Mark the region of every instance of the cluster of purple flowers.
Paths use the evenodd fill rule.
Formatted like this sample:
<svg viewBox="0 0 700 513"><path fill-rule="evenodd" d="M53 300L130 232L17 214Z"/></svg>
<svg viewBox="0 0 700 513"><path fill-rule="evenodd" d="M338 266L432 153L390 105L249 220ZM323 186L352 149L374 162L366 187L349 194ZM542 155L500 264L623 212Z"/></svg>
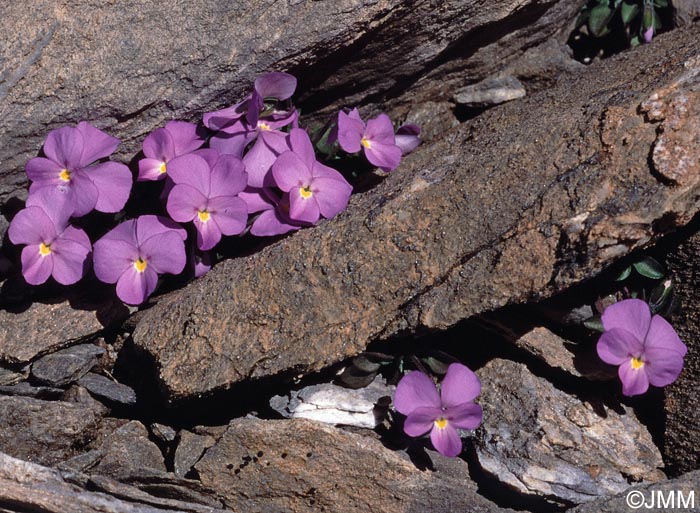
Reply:
<svg viewBox="0 0 700 513"><path fill-rule="evenodd" d="M190 259L195 276L203 275L211 266L211 251L223 237L249 232L258 236L280 235L333 217L347 207L352 188L342 174L319 160L308 132L299 126L299 115L290 100L296 89L297 79L288 73L272 72L255 79L253 91L242 101L230 107L203 115L204 128L184 121L171 121L149 134L143 141L143 157L138 163L138 182L160 181L164 184L160 198L166 209L159 215L146 215L123 222L94 242L94 251L87 233L69 223L94 211L117 213L123 209L132 192L133 176L127 165L107 160L121 142L85 122L50 131L43 146L43 156L29 160L25 168L31 183L26 207L15 216L8 231L11 242L26 245L22 252L22 272L28 284L42 284L51 276L62 285L78 282L90 267L91 255L96 277L106 283L116 283L116 293L126 304L142 304L155 289L160 273L180 274ZM351 154L363 151L369 163L389 172L397 167L402 155L418 146L420 130L414 125L403 126L395 133L391 121L384 113L364 124L356 108L349 113L339 112L333 142ZM187 247L188 229L195 235L196 242Z"/></svg>

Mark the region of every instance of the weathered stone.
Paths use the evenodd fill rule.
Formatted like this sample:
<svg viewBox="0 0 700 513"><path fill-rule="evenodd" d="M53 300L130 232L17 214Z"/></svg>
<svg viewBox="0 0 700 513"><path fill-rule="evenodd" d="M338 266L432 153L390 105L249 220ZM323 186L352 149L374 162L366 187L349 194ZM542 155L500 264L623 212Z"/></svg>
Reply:
<svg viewBox="0 0 700 513"><path fill-rule="evenodd" d="M44 356L32 364L31 369L32 377L43 384L59 387L78 380L94 367L97 363L98 357L104 353L103 349L91 344L81 344Z"/></svg>
<svg viewBox="0 0 700 513"><path fill-rule="evenodd" d="M592 65L582 72L560 80L552 89L496 107L445 135L442 141L419 148L403 165L372 190L354 197L347 211L320 226L301 231L250 256L223 261L201 279L166 297L142 316L133 334L135 344L153 357L162 389L170 399L196 396L247 379L292 372L309 373L364 350L371 340L421 328L443 329L473 315L512 303L546 297L600 271L614 260L688 222L699 209L700 172L677 171L686 178L673 187L660 178L647 157L665 126L665 121L651 121L639 106L659 92L659 111L676 119L687 104L686 116L700 116L700 93L693 84L698 78L700 42L695 31L676 30L648 45ZM692 152L698 148L688 133L672 143Z"/></svg>
<svg viewBox="0 0 700 513"><path fill-rule="evenodd" d="M100 417L91 409L80 405L55 401L45 401L24 397L0 397L0 450L14 457L47 465L53 465L75 455L95 438L100 422Z"/></svg>
<svg viewBox="0 0 700 513"><path fill-rule="evenodd" d="M13 385L27 378L29 374L29 369L30 368L26 367L19 372L16 372L10 369L4 367L0 367L0 386L8 386Z"/></svg>
<svg viewBox="0 0 700 513"><path fill-rule="evenodd" d="M0 163L0 204L11 194L18 194L27 182L22 169L28 158L35 156L48 129L86 119L125 141L120 156L127 161L140 149L143 135L171 119L197 120L203 112L229 105L247 93L256 74L268 69L299 71L308 112L322 108L329 114L340 106L381 104L414 86L411 94L431 98L457 83L465 68L474 76L492 74L499 66L565 27L574 16L581 2L562 0L545 4L502 0L485 10L479 2L443 1L439 10L428 0L407 4L399 0L340 0L332 2L285 2L272 5L265 0L232 3L224 0L202 3L179 0L166 4L150 3L134 10L127 0L84 7L80 0L71 0L58 7L49 0L34 0L22 6L5 6L1 27L5 33L16 32L18 37L0 49L4 72L0 79ZM153 20L169 20L154 30ZM260 38L261 23L270 37ZM28 13L42 12L40 20Z"/></svg>
<svg viewBox="0 0 700 513"><path fill-rule="evenodd" d="M213 446L216 442L215 438L205 435L198 435L186 430L181 430L178 434L178 440L174 458L174 473L180 477L184 477L188 473L201 457L205 450Z"/></svg>
<svg viewBox="0 0 700 513"><path fill-rule="evenodd" d="M94 334L104 328L94 311L74 308L68 300L60 302L47 304L36 302L21 312L11 312L0 308L0 361L15 363L22 363L30 361L39 355L44 354L69 345L74 341Z"/></svg>
<svg viewBox="0 0 700 513"><path fill-rule="evenodd" d="M21 396L38 398L43 399L52 399L59 398L64 392L64 390L59 388L44 386L33 386L26 382L20 382L14 385L0 386L0 394L15 396Z"/></svg>
<svg viewBox="0 0 700 513"><path fill-rule="evenodd" d="M118 428L106 437L99 450L101 454L99 462L87 471L91 474L104 475L114 479L128 481L132 475L145 469L155 472L166 472L163 455L158 447L149 439L146 427L138 421L131 421Z"/></svg>
<svg viewBox="0 0 700 513"><path fill-rule="evenodd" d="M90 408L99 415L105 415L109 413L109 408L99 401L94 398L85 388L77 385L71 385L61 397L62 401L79 404Z"/></svg>
<svg viewBox="0 0 700 513"><path fill-rule="evenodd" d="M166 443L169 443L174 441L177 435L177 431L173 428L169 426L162 424L158 423L154 423L150 425L150 429L154 436L156 436L160 440Z"/></svg>
<svg viewBox="0 0 700 513"><path fill-rule="evenodd" d="M674 25L680 27L685 27L700 19L700 0L675 0L672 4Z"/></svg>
<svg viewBox="0 0 700 513"><path fill-rule="evenodd" d="M659 468L663 466L661 456L648 431L636 418L632 409L621 405L617 411L599 401L593 403L585 402L556 388L549 382L532 374L525 365L506 360L495 359L477 372L482 382L482 394L479 400L484 410L484 419L476 445L477 458L482 469L510 487L524 494L536 494L566 504L577 504L593 500L599 497L620 493L629 487L629 480L655 482L666 478Z"/></svg>
<svg viewBox="0 0 700 513"><path fill-rule="evenodd" d="M684 475L678 478L645 486L640 485L634 486L625 492L614 497L601 499L567 510L571 513L616 513L634 511L665 511L683 513L695 513L699 504L698 490L700 489L700 471L694 471Z"/></svg>
<svg viewBox="0 0 700 513"><path fill-rule="evenodd" d="M664 458L673 474L697 470L700 464L700 397L698 393L700 389L700 261L698 257L700 250L700 234L696 233L669 254L666 262L673 279L675 294L681 306L680 310L672 317L671 322L688 348L683 371L676 382L665 388L665 416Z"/></svg>
<svg viewBox="0 0 700 513"><path fill-rule="evenodd" d="M291 513L310 511L376 512L459 511L467 505L471 512L505 512L477 494L476 485L466 478L452 480L449 472L426 472L418 470L408 459L384 447L379 441L322 424L299 419L293 420L264 421L257 419L240 419L232 422L224 435L202 458L195 466L202 483L216 491L228 508L253 512L268 512L287 511ZM466 468L465 461L457 460L453 464Z"/></svg>
<svg viewBox="0 0 700 513"><path fill-rule="evenodd" d="M515 344L533 354L553 368L561 369L575 376L581 376L574 362L574 354L569 348L572 344L544 327L537 327L516 339Z"/></svg>
<svg viewBox="0 0 700 513"><path fill-rule="evenodd" d="M457 91L454 96L455 103L473 108L478 107L487 107L522 98L526 96L526 91L523 85L517 78L510 76L501 76L486 79L480 82L462 88Z"/></svg>
<svg viewBox="0 0 700 513"><path fill-rule="evenodd" d="M128 405L132 405L136 403L137 398L134 390L126 385L119 383L101 375L90 372L78 380L78 384L86 388L91 393L100 398L119 403Z"/></svg>
<svg viewBox="0 0 700 513"><path fill-rule="evenodd" d="M289 397L281 396L275 396L270 401L271 407L283 416L289 418L302 418L337 425L353 426L373 429L384 420L395 387L386 385L381 377L377 377L369 386L358 389L350 389L332 384L311 385L300 390L291 391ZM386 399L382 404L378 404L382 398Z"/></svg>

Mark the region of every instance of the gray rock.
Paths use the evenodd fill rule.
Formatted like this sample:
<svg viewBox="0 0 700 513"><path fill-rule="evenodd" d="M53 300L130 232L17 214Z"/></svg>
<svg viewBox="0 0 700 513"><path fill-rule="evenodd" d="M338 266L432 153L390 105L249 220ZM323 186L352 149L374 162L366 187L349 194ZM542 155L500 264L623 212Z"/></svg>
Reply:
<svg viewBox="0 0 700 513"><path fill-rule="evenodd" d="M495 359L477 372L482 382L482 395L478 400L484 408L484 419L476 444L476 453L480 466L490 475L523 494L543 496L554 501L577 504L620 493L628 488L630 480L656 482L666 478L659 468L663 466L661 456L648 431L636 418L632 409L621 405L615 410L599 401L595 403L584 402L556 388L547 381L534 375L523 365L511 361Z"/></svg>
<svg viewBox="0 0 700 513"><path fill-rule="evenodd" d="M101 402L97 400L83 387L76 385L71 385L61 397L62 401L79 404L90 408L99 415L106 415L109 413L110 409Z"/></svg>
<svg viewBox="0 0 700 513"><path fill-rule="evenodd" d="M25 397L0 397L0 451L15 457L51 466L81 452L97 435L101 420L99 416L91 409L81 405L56 401L46 401Z"/></svg>
<svg viewBox="0 0 700 513"><path fill-rule="evenodd" d="M171 427L163 424L158 423L154 423L149 426L152 433L160 440L166 443L169 443L174 441L177 435L177 431Z"/></svg>
<svg viewBox="0 0 700 513"><path fill-rule="evenodd" d="M186 430L181 430L178 434L178 441L174 457L174 473L180 477L184 477L188 473L201 457L205 450L215 445L216 439L210 436L204 435L198 435Z"/></svg>
<svg viewBox="0 0 700 513"><path fill-rule="evenodd" d="M104 349L91 344L82 344L52 353L41 358L32 364L31 369L32 377L43 384L58 387L77 381L95 366L98 361L98 356L104 354Z"/></svg>
<svg viewBox="0 0 700 513"><path fill-rule="evenodd" d="M91 393L100 398L119 403L129 405L135 404L137 399L136 394L133 389L123 384L119 383L99 374L92 373L88 373L78 381L78 384L86 388Z"/></svg>
<svg viewBox="0 0 700 513"><path fill-rule="evenodd" d="M424 472L420 470L402 453L388 449L378 440L323 424L302 419L283 420L237 419L232 421L224 435L212 448L208 449L195 468L203 485L212 489L221 497L226 507L236 511L273 512L340 511L347 513L363 513L444 512L468 510L474 513L507 512L477 494L477 486L469 479L466 461L458 459L449 462L449 471Z"/></svg>
<svg viewBox="0 0 700 513"><path fill-rule="evenodd" d="M520 81L516 78L512 76L497 77L489 78L477 83L462 88L455 93L454 97L455 103L468 107L487 107L526 97L526 90Z"/></svg>
<svg viewBox="0 0 700 513"><path fill-rule="evenodd" d="M672 4L674 25L678 27L686 27L690 25L694 22L700 19L700 0L674 0Z"/></svg>
<svg viewBox="0 0 700 513"><path fill-rule="evenodd" d="M693 513L697 512L700 505L700 498L697 493L700 488L700 471L693 471L674 479L649 485L634 485L624 492L611 498L603 498L569 510L568 513L616 513L638 511Z"/></svg>
<svg viewBox="0 0 700 513"><path fill-rule="evenodd" d="M285 417L290 418L303 418L331 424L352 426L373 429L384 420L395 387L386 385L381 376L377 376L369 386L358 389L350 389L332 384L312 385L297 391L292 391L290 397L276 396L270 400L270 404L273 409ZM382 398L387 398L382 404L378 404Z"/></svg>

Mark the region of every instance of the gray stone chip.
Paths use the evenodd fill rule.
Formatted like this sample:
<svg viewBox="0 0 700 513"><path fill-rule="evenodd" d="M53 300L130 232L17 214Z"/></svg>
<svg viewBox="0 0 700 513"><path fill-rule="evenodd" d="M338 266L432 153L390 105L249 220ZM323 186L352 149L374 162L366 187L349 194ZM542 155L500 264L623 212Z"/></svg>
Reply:
<svg viewBox="0 0 700 513"><path fill-rule="evenodd" d="M136 394L133 389L123 384L113 381L106 377L93 373L88 373L79 380L78 384L84 387L93 394L98 397L119 403L128 405L132 405L136 403Z"/></svg>
<svg viewBox="0 0 700 513"><path fill-rule="evenodd" d="M97 363L98 357L104 353L104 349L91 344L81 344L45 356L33 363L31 370L32 377L43 384L59 387L77 381L94 367Z"/></svg>

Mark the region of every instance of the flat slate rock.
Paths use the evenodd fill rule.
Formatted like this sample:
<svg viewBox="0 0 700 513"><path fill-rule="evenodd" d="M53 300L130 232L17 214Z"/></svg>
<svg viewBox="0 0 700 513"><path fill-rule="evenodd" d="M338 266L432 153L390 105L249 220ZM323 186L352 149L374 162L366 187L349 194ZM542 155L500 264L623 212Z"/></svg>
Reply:
<svg viewBox="0 0 700 513"><path fill-rule="evenodd" d="M79 379L78 384L86 388L89 392L98 397L104 399L118 403L129 405L135 404L137 399L135 391L130 387L101 375L90 372Z"/></svg>
<svg viewBox="0 0 700 513"><path fill-rule="evenodd" d="M32 377L41 383L52 386L59 387L77 381L94 367L98 361L98 357L105 353L104 349L91 344L80 344L45 356L34 362L31 367Z"/></svg>
<svg viewBox="0 0 700 513"><path fill-rule="evenodd" d="M486 473L522 494L541 496L562 504L577 504L620 493L630 487L630 480L653 482L664 480L666 476L659 470L663 465L661 455L646 427L639 422L631 408L622 405L612 408L599 399L585 402L554 387L550 382L531 373L525 365L507 360L495 359L477 372L482 382L482 393L478 401L484 409L484 420L475 444L478 463Z"/></svg>
<svg viewBox="0 0 700 513"><path fill-rule="evenodd" d="M387 449L378 440L303 419L281 420L240 419L232 421L221 439L206 452L195 468L203 485L212 489L221 497L226 507L236 511L272 513L282 511L288 512L327 511L393 513L431 511L463 511L465 507L472 513L500 513L512 510L502 509L478 495L475 484L469 480L466 461L458 460L449 462L462 469L448 467L447 471L421 471L401 453Z"/></svg>
<svg viewBox="0 0 700 513"><path fill-rule="evenodd" d="M700 137L699 41L695 30L676 30L647 45L595 63L580 72L561 78L554 88L493 109L447 133L439 142L419 147L397 170L368 192L353 197L347 210L331 221L298 232L250 256L222 261L204 277L166 296L141 316L133 334L134 343L152 358L159 385L169 400L195 397L247 379L316 371L363 351L371 341L419 329L444 329L474 315L509 304L544 298L597 274L603 267L690 221L700 208L700 164L694 165ZM687 155L687 165L673 165L672 155Z"/></svg>

